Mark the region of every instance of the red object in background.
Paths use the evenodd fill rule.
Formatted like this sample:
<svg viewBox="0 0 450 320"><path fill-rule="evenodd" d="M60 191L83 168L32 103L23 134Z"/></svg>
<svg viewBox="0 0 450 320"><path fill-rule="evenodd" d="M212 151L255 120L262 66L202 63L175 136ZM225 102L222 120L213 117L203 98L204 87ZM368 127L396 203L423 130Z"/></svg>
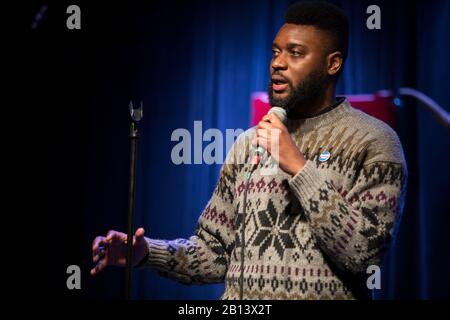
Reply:
<svg viewBox="0 0 450 320"><path fill-rule="evenodd" d="M397 122L395 106L393 102L394 97L390 91L379 91L373 94L345 95L345 96L354 108L358 109L388 124L395 130L397 125ZM266 92L257 92L252 95L251 126L256 125L269 110L271 107L268 101L268 96Z"/></svg>

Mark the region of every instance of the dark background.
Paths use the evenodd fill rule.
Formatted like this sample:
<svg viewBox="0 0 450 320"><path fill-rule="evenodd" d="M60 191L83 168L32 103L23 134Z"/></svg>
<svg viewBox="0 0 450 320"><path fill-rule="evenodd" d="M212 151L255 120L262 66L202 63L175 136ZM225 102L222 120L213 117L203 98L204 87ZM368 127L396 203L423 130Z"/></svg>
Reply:
<svg viewBox="0 0 450 320"><path fill-rule="evenodd" d="M129 125L128 102L143 100L144 108L139 154L137 209L136 225L146 227L148 237L167 239L191 236L200 213L210 196L218 175L219 165L173 165L170 156L172 147L171 134L176 128L186 128L192 132L194 120L203 120L203 129L249 128L250 96L253 91L264 91L267 85L272 41L282 23L285 10L292 1L258 0L234 1L168 1L108 3L35 1L25 5L27 37L19 39L24 46L25 90L18 98L24 100L25 127L23 139L24 171L31 174L24 181L22 202L33 209L18 214L21 222L29 227L27 252L38 255L33 264L42 269L41 279L46 297L77 299L122 298L124 269L110 268L95 278L90 277L92 240L110 229L126 230L126 220L129 149L128 133ZM374 295L382 299L418 299L449 298L450 278L449 186L450 134L437 123L430 113L407 98L398 109L398 132L404 147L409 169L409 181L406 205L398 236L383 268L382 289ZM448 77L450 70L450 1L359 1L343 0L334 2L347 12L351 23L349 56L337 91L341 94L372 93L382 89L396 90L403 86L414 87L429 95L449 112L450 106ZM185 286L146 271L134 274L134 297L145 299L218 299L222 293L223 285ZM74 263L82 268L82 290L66 290L66 267ZM366 9L371 3L381 6L382 30L366 29ZM66 7L77 3L81 9L81 30L66 30ZM46 4L47 10L36 28L30 28L37 12Z"/></svg>

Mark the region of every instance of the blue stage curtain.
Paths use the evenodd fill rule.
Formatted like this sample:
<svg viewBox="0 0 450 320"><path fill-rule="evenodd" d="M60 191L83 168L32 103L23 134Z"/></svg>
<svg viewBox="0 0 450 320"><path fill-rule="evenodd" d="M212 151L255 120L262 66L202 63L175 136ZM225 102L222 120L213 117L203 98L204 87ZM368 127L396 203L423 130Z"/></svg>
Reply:
<svg viewBox="0 0 450 320"><path fill-rule="evenodd" d="M145 106L140 149L136 226L145 226L148 237L164 239L192 236L199 215L206 204L217 181L220 166L202 164L177 166L171 162L171 149L177 143L170 141L171 133L178 128L187 128L192 134L194 120L202 120L203 131L209 128L227 129L248 128L250 116L250 98L253 91L265 91L267 85L272 41L283 21L284 12L292 1L266 0L231 1L227 0L198 1L156 1L133 14L133 36L122 37L119 29L111 47L102 48L102 53L111 52L111 56L98 54L97 59L122 71L129 78L121 79L105 66L104 77L109 84L97 89L94 106L107 103L114 111L101 118L102 110L94 111L98 118L108 123L91 143L91 159L86 160L88 168L85 228L85 260L89 261L91 237L110 228L124 228L125 219L127 174L127 114L123 107L131 96L143 98ZM403 219L395 242L383 266L382 289L373 294L378 299L449 297L450 275L446 270L450 262L449 202L450 188L450 133L439 126L432 115L406 98L399 109L399 134L403 143L409 166L409 184ZM445 108L450 111L448 85L450 46L450 1L377 1L382 13L382 30L366 29L367 8L373 1L333 1L347 11L350 21L350 51L338 89L339 94L372 93L381 89L397 90L401 86L413 86L431 96ZM186 286L148 272L137 272L134 277L134 297L145 299L219 299L224 285ZM120 271L111 269L108 274L89 281L90 297L121 295L121 291L110 283L122 281ZM108 166L104 168L102 159L107 159Z"/></svg>

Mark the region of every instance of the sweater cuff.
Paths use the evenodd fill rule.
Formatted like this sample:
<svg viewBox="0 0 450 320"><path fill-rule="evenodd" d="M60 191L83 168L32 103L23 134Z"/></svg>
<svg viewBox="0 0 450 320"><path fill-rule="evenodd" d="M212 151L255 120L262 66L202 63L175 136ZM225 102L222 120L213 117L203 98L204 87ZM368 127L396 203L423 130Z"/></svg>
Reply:
<svg viewBox="0 0 450 320"><path fill-rule="evenodd" d="M163 269L167 268L167 263L170 257L170 253L168 245L166 241L153 239L145 238L148 246L149 251L145 258L137 264L136 268L146 267L159 269Z"/></svg>
<svg viewBox="0 0 450 320"><path fill-rule="evenodd" d="M297 197L303 205L306 205L308 202L322 185L325 183L325 178L321 175L314 162L307 160L305 166L294 176L289 180L289 185Z"/></svg>

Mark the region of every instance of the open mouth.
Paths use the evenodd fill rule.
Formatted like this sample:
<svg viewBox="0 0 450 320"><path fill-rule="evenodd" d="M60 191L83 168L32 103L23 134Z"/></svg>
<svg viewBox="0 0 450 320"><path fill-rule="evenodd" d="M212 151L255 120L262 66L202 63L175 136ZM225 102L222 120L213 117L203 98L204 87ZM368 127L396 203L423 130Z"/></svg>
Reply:
<svg viewBox="0 0 450 320"><path fill-rule="evenodd" d="M284 77L280 76L274 76L271 78L272 82L272 87L273 91L277 93L281 93L285 91L288 87L288 82Z"/></svg>

